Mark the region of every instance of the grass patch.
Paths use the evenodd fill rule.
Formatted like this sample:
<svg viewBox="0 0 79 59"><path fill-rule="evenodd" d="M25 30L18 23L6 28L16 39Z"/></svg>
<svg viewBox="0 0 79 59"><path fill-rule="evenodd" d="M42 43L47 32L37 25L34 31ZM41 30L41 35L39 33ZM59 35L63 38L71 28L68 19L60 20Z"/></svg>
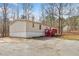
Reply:
<svg viewBox="0 0 79 59"><path fill-rule="evenodd" d="M71 40L79 40L79 35L73 34L66 34L64 35L63 35L60 37L66 39Z"/></svg>

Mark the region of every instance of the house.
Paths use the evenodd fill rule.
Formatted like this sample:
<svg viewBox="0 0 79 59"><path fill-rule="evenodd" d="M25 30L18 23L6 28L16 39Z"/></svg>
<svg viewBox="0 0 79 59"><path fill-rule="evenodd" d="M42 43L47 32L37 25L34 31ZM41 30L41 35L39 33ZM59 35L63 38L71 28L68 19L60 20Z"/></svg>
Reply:
<svg viewBox="0 0 79 59"><path fill-rule="evenodd" d="M46 28L50 28L46 25L44 25L38 22L30 21L31 20L26 20L22 19L24 20L16 20L11 23L9 27L9 36L12 37L25 37L23 38L33 37L44 36L44 29Z"/></svg>
<svg viewBox="0 0 79 59"><path fill-rule="evenodd" d="M63 27L63 32L69 32L71 29L71 27L67 25Z"/></svg>

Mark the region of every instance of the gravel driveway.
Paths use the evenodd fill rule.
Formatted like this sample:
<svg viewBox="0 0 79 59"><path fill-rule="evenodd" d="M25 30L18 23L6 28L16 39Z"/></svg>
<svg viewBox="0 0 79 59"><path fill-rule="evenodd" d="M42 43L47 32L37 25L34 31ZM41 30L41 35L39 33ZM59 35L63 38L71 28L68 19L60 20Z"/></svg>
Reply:
<svg viewBox="0 0 79 59"><path fill-rule="evenodd" d="M57 38L45 38L47 37L37 38L28 39L18 38L11 38L5 37L7 38L0 38L0 55L1 55L5 56L3 55L10 56L62 56L60 55L65 56L63 55L68 56L72 55L70 56L74 55L72 56L77 56L78 55L79 57L79 41L71 40L65 40Z"/></svg>

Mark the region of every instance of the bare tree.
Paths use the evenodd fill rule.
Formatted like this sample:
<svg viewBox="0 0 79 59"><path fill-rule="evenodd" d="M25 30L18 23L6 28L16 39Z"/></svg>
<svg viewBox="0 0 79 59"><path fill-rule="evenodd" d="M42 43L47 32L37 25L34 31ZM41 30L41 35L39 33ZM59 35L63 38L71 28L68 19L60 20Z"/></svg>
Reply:
<svg viewBox="0 0 79 59"><path fill-rule="evenodd" d="M8 9L7 8L8 4L7 3L3 3L3 30L2 34L4 35L1 36L6 37L4 36L9 36L9 19L7 18L8 12L7 14Z"/></svg>
<svg viewBox="0 0 79 59"><path fill-rule="evenodd" d="M53 27L55 22L55 21L54 17L55 19L54 14L54 6L55 8L54 3L49 3L51 4L47 3L49 4L42 4L41 6L41 10L42 14L41 12L42 21L44 22L51 27Z"/></svg>
<svg viewBox="0 0 79 59"><path fill-rule="evenodd" d="M62 23L63 11L63 4L61 3L57 3L59 4L55 4L55 6L57 10L58 13L57 14L59 21L58 20L59 26L58 25L59 30L59 34L62 35Z"/></svg>
<svg viewBox="0 0 79 59"><path fill-rule="evenodd" d="M12 15L13 13L12 17L14 21L15 18L15 10L12 10Z"/></svg>
<svg viewBox="0 0 79 59"><path fill-rule="evenodd" d="M58 25L59 30L59 34L62 35L63 29L62 31L63 27L63 18L65 17L63 17L65 14L64 10L66 9L67 4L65 3L59 3L55 5L58 12L57 15L59 20L58 24L59 22L59 27Z"/></svg>
<svg viewBox="0 0 79 59"><path fill-rule="evenodd" d="M69 7L69 14L68 12L69 17L68 21L69 19L68 24L70 26L71 30L69 31L76 30L77 22L76 23L77 17L76 18L77 14L78 16L77 9L76 7L72 7L77 4L71 4L73 3L69 4L70 9ZM75 12L75 13L74 14L74 12Z"/></svg>
<svg viewBox="0 0 79 59"><path fill-rule="evenodd" d="M24 3L23 6L23 14L25 15L22 15L26 18L25 19L29 20L29 19L31 16L32 12L33 4L28 3Z"/></svg>
<svg viewBox="0 0 79 59"><path fill-rule="evenodd" d="M17 19L19 19L19 4L17 2L16 7L16 9Z"/></svg>
<svg viewBox="0 0 79 59"><path fill-rule="evenodd" d="M55 24L55 16L54 18L55 14L54 16L55 11L54 10L55 4L54 3L50 3L49 5L48 3L48 9L46 11L48 15L50 22L50 26L52 27L53 26L54 28Z"/></svg>
<svg viewBox="0 0 79 59"><path fill-rule="evenodd" d="M45 4L41 4L41 12L40 21L44 24L46 24L46 22L45 15L46 17L45 10Z"/></svg>

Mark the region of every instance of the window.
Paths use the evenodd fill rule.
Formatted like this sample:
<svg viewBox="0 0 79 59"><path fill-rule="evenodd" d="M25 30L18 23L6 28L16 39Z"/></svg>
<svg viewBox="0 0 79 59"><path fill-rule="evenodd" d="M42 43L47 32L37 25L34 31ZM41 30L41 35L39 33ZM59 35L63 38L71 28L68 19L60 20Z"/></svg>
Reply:
<svg viewBox="0 0 79 59"><path fill-rule="evenodd" d="M34 27L34 23L33 22L32 27Z"/></svg>
<svg viewBox="0 0 79 59"><path fill-rule="evenodd" d="M41 30L41 25L39 25L39 29Z"/></svg>

